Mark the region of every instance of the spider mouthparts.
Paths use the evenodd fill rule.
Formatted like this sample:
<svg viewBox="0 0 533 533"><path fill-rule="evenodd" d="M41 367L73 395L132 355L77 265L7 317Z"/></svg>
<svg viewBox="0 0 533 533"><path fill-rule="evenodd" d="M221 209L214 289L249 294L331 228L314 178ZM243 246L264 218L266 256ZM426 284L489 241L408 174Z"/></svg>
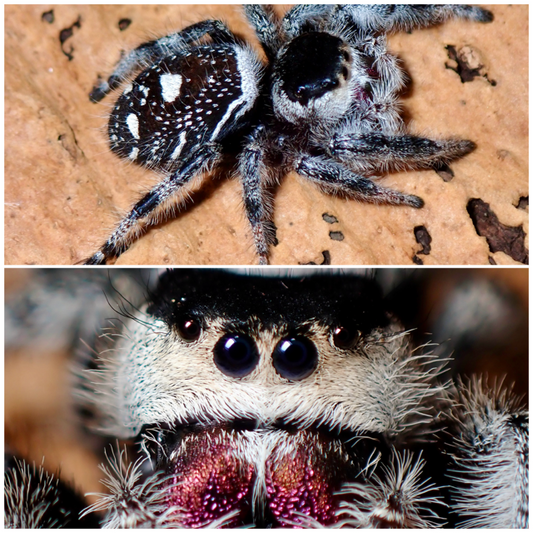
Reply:
<svg viewBox="0 0 533 533"><path fill-rule="evenodd" d="M167 469L170 479L167 491L167 506L187 510L179 517L184 527L196 527L214 522L234 513L229 528L253 523L262 527L282 527L295 523L301 523L301 514L328 526L335 522L335 512L339 505L337 493L342 482L353 468L353 464L339 442L310 431L287 432L279 430L230 431L219 427L191 433L182 440L171 457L171 463Z"/></svg>

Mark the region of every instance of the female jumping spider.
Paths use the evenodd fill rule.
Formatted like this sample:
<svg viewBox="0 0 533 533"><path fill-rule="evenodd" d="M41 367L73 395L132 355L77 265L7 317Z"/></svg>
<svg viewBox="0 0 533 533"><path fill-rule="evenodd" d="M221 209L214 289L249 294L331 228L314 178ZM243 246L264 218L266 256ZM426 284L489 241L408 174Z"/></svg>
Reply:
<svg viewBox="0 0 533 533"><path fill-rule="evenodd" d="M260 265L268 262L269 246L276 242L269 188L291 170L319 185L326 192L375 203L423 207L423 199L379 186L373 178L392 170L438 168L471 152L476 146L468 140L432 140L407 134L398 111L398 97L405 79L397 60L386 51L386 33L437 24L455 16L488 23L493 15L483 8L460 5L296 5L279 21L270 7L256 4L245 6L244 11L261 44L269 63L263 66L256 53L220 21L207 19L161 39L143 44L124 57L108 80L97 83L89 97L96 103L138 70L143 71L124 89L109 118L108 131L111 149L119 156L164 174L165 178L136 203L100 250L87 260L87 264L104 264L122 254L142 231L169 215L179 198L179 191L194 178L228 162L241 179L245 211L251 226ZM212 40L206 44L202 39L208 35Z"/></svg>
<svg viewBox="0 0 533 533"><path fill-rule="evenodd" d="M72 330L85 332L87 344L80 350L75 390L85 431L95 431L90 441L103 449L118 438L128 441L131 463L123 451L107 453L108 463L103 468L107 490L91 507L42 469L10 458L6 475L6 525L14 527L237 527L251 525L258 527L528 527L528 413L518 400L500 386L492 389L484 378L461 379L427 346L413 341L417 333L405 330L393 309L409 304L402 296L395 305L394 291L382 294L385 277L405 274L380 271L374 277L352 272L269 271L267 275L203 269L166 271L154 284L143 273L112 271L108 280L104 272L42 272L45 283L6 308L7 325L13 328L12 344L21 340L20 330L46 338L47 332L33 326L47 322L62 299L66 308L64 337L72 339ZM466 293L459 291L447 312L459 337L471 340L479 330L479 301L503 302L490 288ZM102 317L98 330L88 308L97 308L105 286L113 303L112 285L125 291ZM507 323L497 304L493 319ZM55 328L50 339L56 342L61 336ZM141 298L143 283L150 294Z"/></svg>

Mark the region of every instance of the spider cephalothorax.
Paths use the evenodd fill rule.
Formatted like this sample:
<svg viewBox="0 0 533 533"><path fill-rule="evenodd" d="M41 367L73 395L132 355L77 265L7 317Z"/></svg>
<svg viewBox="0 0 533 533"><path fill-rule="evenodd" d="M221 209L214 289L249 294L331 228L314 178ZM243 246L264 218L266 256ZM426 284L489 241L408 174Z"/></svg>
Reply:
<svg viewBox="0 0 533 533"><path fill-rule="evenodd" d="M386 52L385 33L431 25L455 16L485 22L492 20L491 13L481 8L459 5L297 5L279 21L269 7L249 4L244 10L267 56L268 64L263 65L254 51L219 21L207 20L160 39L143 44L123 58L107 82L99 82L90 95L95 103L137 70L144 69L124 90L111 113L108 130L111 149L120 156L164 174L164 179L136 203L101 249L86 262L100 265L121 255L142 230L156 223L180 200L180 190L197 176L229 163L242 182L244 204L260 264L268 262L269 245L276 243L268 188L291 170L319 185L326 192L377 203L423 207L423 199L379 186L372 178L391 170L438 168L473 151L475 144L466 140L432 140L407 134L399 114L397 100L405 78L396 59Z"/></svg>

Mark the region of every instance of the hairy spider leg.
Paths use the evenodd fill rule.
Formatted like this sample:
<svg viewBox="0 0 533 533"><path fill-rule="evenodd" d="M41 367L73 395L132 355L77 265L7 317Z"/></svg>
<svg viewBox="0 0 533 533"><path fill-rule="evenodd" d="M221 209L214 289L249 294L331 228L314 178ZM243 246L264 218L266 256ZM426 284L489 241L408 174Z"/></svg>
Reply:
<svg viewBox="0 0 533 533"><path fill-rule="evenodd" d="M370 164L376 169L382 170L435 168L460 158L472 152L476 147L475 143L467 140L435 140L409 135L385 135L381 133L347 133L334 136L329 145L329 152L337 161L347 163L354 162L356 165L360 161L367 169Z"/></svg>
<svg viewBox="0 0 533 533"><path fill-rule="evenodd" d="M306 155L300 159L295 168L296 172L326 188L329 192L340 193L361 201L393 205L404 205L419 208L423 207L424 203L422 199L417 196L406 194L380 186L371 179L358 175L339 164L323 157Z"/></svg>
<svg viewBox="0 0 533 533"><path fill-rule="evenodd" d="M311 27L317 26L319 22L333 12L334 5L306 4L299 4L289 10L280 22L278 18L269 5L254 4L244 5L244 12L248 21L254 29L259 40L270 62L276 59L277 53L285 41L298 35L305 30L309 31Z"/></svg>
<svg viewBox="0 0 533 533"><path fill-rule="evenodd" d="M114 71L107 81L101 80L93 89L89 95L91 101L95 103L99 102L112 90L117 88L122 82L136 71L146 67L170 55L183 53L187 50L187 46L207 35L211 37L214 43L236 43L236 38L222 22L217 20L206 20L192 25L178 32L173 33L165 37L142 44L129 53L119 62Z"/></svg>
<svg viewBox="0 0 533 533"><path fill-rule="evenodd" d="M183 160L179 168L154 187L140 200L134 206L130 212L120 223L117 228L99 251L85 261L85 265L101 265L112 259L118 258L138 237L139 233L168 216L175 206L175 202L170 201L172 196L177 194L183 186L187 184L196 176L209 171L213 165L219 160L221 149L217 143L208 143L200 145Z"/></svg>
<svg viewBox="0 0 533 533"><path fill-rule="evenodd" d="M283 44L283 40L279 30L279 22L271 6L258 4L249 4L243 6L245 15L248 21L254 29L257 37L267 57L269 62L273 62L276 58L277 52Z"/></svg>
<svg viewBox="0 0 533 533"><path fill-rule="evenodd" d="M264 265L268 264L268 258L269 244L276 244L275 229L272 220L272 202L267 190L269 170L265 163L266 153L265 148L266 131L264 127L260 126L251 134L250 139L243 151L239 164L239 170L241 182L243 189L243 196L245 211L252 230L257 255L259 260L259 264Z"/></svg>
<svg viewBox="0 0 533 533"><path fill-rule="evenodd" d="M344 15L357 28L369 29L378 32L407 31L440 23L455 17L462 18L484 23L493 21L493 14L489 11L482 8L459 4L437 5L429 5L371 4L343 4L337 6L338 13Z"/></svg>
<svg viewBox="0 0 533 533"><path fill-rule="evenodd" d="M288 38L293 38L307 31L320 31L320 28L323 27L323 21L328 19L335 10L335 4L298 4L288 11L282 20L281 25L283 31Z"/></svg>

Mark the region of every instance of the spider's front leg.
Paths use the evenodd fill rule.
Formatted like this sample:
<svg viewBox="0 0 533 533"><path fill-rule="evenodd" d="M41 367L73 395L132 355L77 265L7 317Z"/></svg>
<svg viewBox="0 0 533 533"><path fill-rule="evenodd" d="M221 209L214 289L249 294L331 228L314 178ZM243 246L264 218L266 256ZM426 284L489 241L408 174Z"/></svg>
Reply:
<svg viewBox="0 0 533 533"><path fill-rule="evenodd" d="M329 153L336 160L340 162L346 162L355 168L371 168L381 171L389 171L403 169L417 169L438 168L470 153L477 147L473 142L466 140L435 140L409 135L387 135L380 133L346 133L334 135L329 144Z"/></svg>
<svg viewBox="0 0 533 533"><path fill-rule="evenodd" d="M465 382L459 381L455 389L449 392L453 407L448 414L446 452L448 459L447 474L450 481L450 506L455 517L459 519L458 528L492 528L503 529L528 528L529 522L528 500L529 486L529 414L523 401L504 388L501 381L489 385L487 378L474 378Z"/></svg>
<svg viewBox="0 0 533 533"><path fill-rule="evenodd" d="M269 60L273 61L286 40L291 39L302 33L311 31L312 26L317 32L334 10L335 5L307 4L300 4L295 6L288 11L281 21L276 16L271 5L249 4L244 6L244 12L249 22L254 29L259 40Z"/></svg>
<svg viewBox="0 0 533 533"><path fill-rule="evenodd" d="M371 179L354 173L336 162L320 156L305 155L296 162L295 169L299 174L315 182L331 193L339 193L361 201L394 205L405 205L417 208L423 207L424 203L420 197L406 194L380 186Z"/></svg>
<svg viewBox="0 0 533 533"><path fill-rule="evenodd" d="M282 45L282 38L280 34L278 20L271 6L258 4L248 4L244 6L244 12L248 21L254 29L264 51L269 61L274 60L277 52Z"/></svg>
<svg viewBox="0 0 533 533"><path fill-rule="evenodd" d="M214 42L221 43L235 43L235 37L222 22L215 20L207 20L192 25L179 32L142 44L123 57L118 64L108 80L99 80L90 93L89 98L94 103L98 103L111 91L119 86L122 82L136 71L146 67L172 54L179 54L187 51L188 46L206 35L210 35Z"/></svg>
<svg viewBox="0 0 533 533"><path fill-rule="evenodd" d="M157 223L167 217L181 198L176 196L184 185L188 184L194 177L208 171L220 158L220 147L216 144L206 144L200 146L190 154L188 158L184 159L180 167L148 192L144 197L135 204L130 212L120 223L116 229L99 251L85 261L85 265L104 265L110 260L118 258L139 236L146 228Z"/></svg>

